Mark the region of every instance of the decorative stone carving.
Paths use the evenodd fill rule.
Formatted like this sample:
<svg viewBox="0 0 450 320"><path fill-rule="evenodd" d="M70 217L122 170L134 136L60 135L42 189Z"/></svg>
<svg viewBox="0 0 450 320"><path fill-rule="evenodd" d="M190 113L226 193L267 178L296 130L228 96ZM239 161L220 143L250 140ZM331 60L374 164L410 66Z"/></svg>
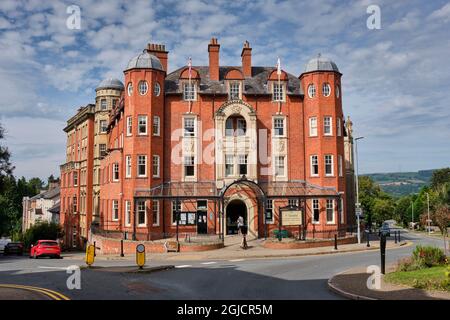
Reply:
<svg viewBox="0 0 450 320"><path fill-rule="evenodd" d="M194 151L195 143L193 139L187 139L183 140L183 149L184 153L193 153Z"/></svg>

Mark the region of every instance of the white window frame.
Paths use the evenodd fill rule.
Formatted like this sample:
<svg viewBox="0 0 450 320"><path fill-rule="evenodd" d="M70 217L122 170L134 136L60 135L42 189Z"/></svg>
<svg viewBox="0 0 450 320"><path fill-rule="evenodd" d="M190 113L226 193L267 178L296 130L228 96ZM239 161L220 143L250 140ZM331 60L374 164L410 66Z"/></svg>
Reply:
<svg viewBox="0 0 450 320"><path fill-rule="evenodd" d="M107 120L99 120L99 133L106 133L107 131L107 127L108 127L107 122ZM102 126L102 123L105 123L106 125L106 126Z"/></svg>
<svg viewBox="0 0 450 320"><path fill-rule="evenodd" d="M194 178L196 175L195 156L191 155L185 155L183 158L183 177L186 178ZM187 172L186 167L188 166L192 166L193 168L193 174L191 175L187 175ZM190 161L187 161L188 160Z"/></svg>
<svg viewBox="0 0 450 320"><path fill-rule="evenodd" d="M318 126L317 117L310 117L309 120L309 136L312 137L317 137L318 135Z"/></svg>
<svg viewBox="0 0 450 320"><path fill-rule="evenodd" d="M125 226L131 226L131 201L127 200L125 202Z"/></svg>
<svg viewBox="0 0 450 320"><path fill-rule="evenodd" d="M329 154L325 155L324 156L324 168L325 176L329 177L333 177L334 175L334 159L333 155ZM327 173L327 165L330 165L331 169L331 173ZM329 163L329 161L327 159L331 160L331 163Z"/></svg>
<svg viewBox="0 0 450 320"><path fill-rule="evenodd" d="M323 128L324 136L332 136L333 134L332 117L330 116L326 116L322 119L324 119ZM327 129L329 129L329 132L327 132Z"/></svg>
<svg viewBox="0 0 450 320"><path fill-rule="evenodd" d="M230 81L229 84L229 100L236 100L241 99L241 82L234 81ZM234 97L236 96L236 92L238 97ZM236 91L236 86L237 88L237 92Z"/></svg>
<svg viewBox="0 0 450 320"><path fill-rule="evenodd" d="M316 95L316 89L314 84L312 83L311 82L308 86L307 90L309 98L313 99Z"/></svg>
<svg viewBox="0 0 450 320"><path fill-rule="evenodd" d="M128 96L132 96L133 92L133 86L132 82L129 82L127 86L127 92Z"/></svg>
<svg viewBox="0 0 450 320"><path fill-rule="evenodd" d="M73 186L78 186L79 182L78 180L79 180L78 172L74 171L72 177Z"/></svg>
<svg viewBox="0 0 450 320"><path fill-rule="evenodd" d="M326 199L326 223L329 224L335 224L335 207L335 203L334 199ZM328 217L328 210L331 210L332 214L332 220L329 220ZM329 206L330 202L331 204L331 209Z"/></svg>
<svg viewBox="0 0 450 320"><path fill-rule="evenodd" d="M105 99L101 99L100 102L100 110L103 111L104 111L108 109L107 106L107 100Z"/></svg>
<svg viewBox="0 0 450 320"><path fill-rule="evenodd" d="M143 136L147 135L148 133L148 116L144 115L139 115L138 118L138 135ZM145 132L141 132L141 126L144 126L145 123L145 128ZM145 122L144 124L141 124L142 119L143 120L145 120Z"/></svg>
<svg viewBox="0 0 450 320"><path fill-rule="evenodd" d="M342 136L342 121L340 117L338 117L337 120L337 127L336 125L337 136L340 136L338 137Z"/></svg>
<svg viewBox="0 0 450 320"><path fill-rule="evenodd" d="M136 204L136 208L137 226L139 227L143 227L147 226L147 219L146 204L144 200L138 200ZM140 223L140 215L142 212L143 210L144 216L144 223ZM143 209L142 211L142 207L139 206L142 205L143 205Z"/></svg>
<svg viewBox="0 0 450 320"><path fill-rule="evenodd" d="M239 154L238 157L238 170L239 176L245 175L247 176L249 171L248 162L248 155L246 154ZM241 173L241 165L245 165L246 167L246 173Z"/></svg>
<svg viewBox="0 0 450 320"><path fill-rule="evenodd" d="M114 182L118 182L120 179L120 172L119 163L113 163L112 170L112 177ZM116 176L117 173L117 178Z"/></svg>
<svg viewBox="0 0 450 320"><path fill-rule="evenodd" d="M152 176L155 178L159 178L160 176L160 156L158 155L153 155L152 158ZM155 172L155 168L156 170L156 175Z"/></svg>
<svg viewBox="0 0 450 320"><path fill-rule="evenodd" d="M160 82L156 82L154 86L154 94L157 98L161 93L161 87L159 83Z"/></svg>
<svg viewBox="0 0 450 320"><path fill-rule="evenodd" d="M119 219L119 204L118 200L112 200L112 221L118 221Z"/></svg>
<svg viewBox="0 0 450 320"><path fill-rule="evenodd" d="M245 119L246 118L237 118L236 121L236 136L246 136L247 132L247 123Z"/></svg>
<svg viewBox="0 0 450 320"><path fill-rule="evenodd" d="M183 136L186 137L196 137L196 118L194 117L189 116L187 117L183 117ZM188 131L186 131L186 122L188 121L192 121L193 125L193 130L192 134L189 130L189 135L188 133L187 135Z"/></svg>
<svg viewBox="0 0 450 320"><path fill-rule="evenodd" d="M138 155L136 161L137 159L137 177L142 178L146 178L147 176L147 155ZM142 163L140 165L140 160L143 159L144 161L143 165L144 165L145 170L145 174L143 174L143 175L139 173L139 168Z"/></svg>
<svg viewBox="0 0 450 320"><path fill-rule="evenodd" d="M126 135L128 136L132 136L132 123L133 121L132 116L128 116L127 119L127 126Z"/></svg>
<svg viewBox="0 0 450 320"><path fill-rule="evenodd" d="M142 96L147 94L148 90L148 85L147 81L143 80L141 80L140 82L139 80L138 86L138 90L140 95L142 95Z"/></svg>
<svg viewBox="0 0 450 320"><path fill-rule="evenodd" d="M287 157L284 155L278 155L274 156L274 176L277 177L286 177L287 175L287 170L286 163ZM278 171L280 167L279 164L282 164L283 168L283 174L278 174ZM283 160L281 163L278 159L283 158Z"/></svg>
<svg viewBox="0 0 450 320"><path fill-rule="evenodd" d="M225 154L224 157L225 157L224 166L224 173L225 177L231 177L235 176L235 158L233 154ZM227 166L231 166L231 172L229 175L227 172ZM231 161L228 160L231 159Z"/></svg>
<svg viewBox="0 0 450 320"><path fill-rule="evenodd" d="M197 91L197 87L195 82L193 81L190 82L190 83L187 81L182 83L183 95L183 100L186 101L196 101ZM190 85L190 89L189 87ZM188 95L189 93L189 97Z"/></svg>
<svg viewBox="0 0 450 320"><path fill-rule="evenodd" d="M153 136L160 136L160 117L158 116L153 116L152 131ZM156 132L155 130L156 127Z"/></svg>
<svg viewBox="0 0 450 320"><path fill-rule="evenodd" d="M285 83L283 82L273 81L272 86L272 94L273 102L285 102Z"/></svg>
<svg viewBox="0 0 450 320"><path fill-rule="evenodd" d="M311 206L312 220L312 224L320 224L320 203L319 199L312 199L311 202ZM314 216L315 210L316 208L318 211L318 220L315 220L315 214Z"/></svg>
<svg viewBox="0 0 450 320"><path fill-rule="evenodd" d="M324 97L329 97L331 94L331 85L328 83L326 82L322 84L322 93Z"/></svg>
<svg viewBox="0 0 450 320"><path fill-rule="evenodd" d="M286 137L286 118L284 117L273 117L273 136L276 137ZM279 123L280 119L281 120L283 133L280 135L278 134L276 129L280 127L276 127L276 124Z"/></svg>
<svg viewBox="0 0 450 320"><path fill-rule="evenodd" d="M319 163L319 159L318 155L311 155L310 158L310 173L311 177L319 177L320 170ZM317 174L315 173L314 172L314 166L317 166ZM314 163L315 162L317 163Z"/></svg>
<svg viewBox="0 0 450 320"><path fill-rule="evenodd" d="M341 194L340 202L340 206L339 210L340 220L341 224L344 224L345 223L344 218L344 194Z"/></svg>
<svg viewBox="0 0 450 320"><path fill-rule="evenodd" d="M126 178L131 178L132 176L132 157L131 155L127 155L125 159L126 171Z"/></svg>
<svg viewBox="0 0 450 320"><path fill-rule="evenodd" d="M160 204L159 200L153 200L152 203L152 226L156 227L160 226ZM155 209L155 204L156 206L156 223L154 223Z"/></svg>

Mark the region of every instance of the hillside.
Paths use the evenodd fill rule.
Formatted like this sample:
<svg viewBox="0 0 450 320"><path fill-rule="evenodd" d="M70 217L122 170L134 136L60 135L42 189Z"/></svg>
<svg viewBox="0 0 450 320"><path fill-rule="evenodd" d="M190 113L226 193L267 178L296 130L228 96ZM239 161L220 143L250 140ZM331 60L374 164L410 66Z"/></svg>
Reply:
<svg viewBox="0 0 450 320"><path fill-rule="evenodd" d="M398 197L410 194L411 193L417 193L425 185L429 184L432 174L434 170L423 170L416 172L401 172L383 173L365 174L365 176L368 176L378 183L383 190L388 193L394 196Z"/></svg>

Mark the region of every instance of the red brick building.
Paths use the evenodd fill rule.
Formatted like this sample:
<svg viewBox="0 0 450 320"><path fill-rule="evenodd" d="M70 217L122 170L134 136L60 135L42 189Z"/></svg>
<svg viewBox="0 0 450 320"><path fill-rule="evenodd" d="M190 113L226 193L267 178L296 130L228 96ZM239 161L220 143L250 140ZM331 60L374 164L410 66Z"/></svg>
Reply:
<svg viewBox="0 0 450 320"><path fill-rule="evenodd" d="M214 37L208 46L209 66L186 66L167 74L169 55L164 45L151 44L139 55L131 59L124 72L124 84L120 99L110 110L107 131L107 150L101 158L98 176L99 193L98 206L100 220L96 222L96 229L104 230L140 240L149 240L172 236L177 232L203 234L228 235L237 233L236 221L241 215L251 237L272 236L274 231L281 228L301 238L330 236L331 232L344 232L352 221L354 213L348 210L347 199L353 199L353 185L347 185L353 175L351 128L344 121L342 106L341 73L334 62L319 56L309 61L303 73L298 77L276 67L252 66L252 49L246 41L241 53L241 66L220 66L220 45ZM61 197L61 204L71 205ZM281 211L287 211L280 222ZM66 168L62 174L71 176Z"/></svg>

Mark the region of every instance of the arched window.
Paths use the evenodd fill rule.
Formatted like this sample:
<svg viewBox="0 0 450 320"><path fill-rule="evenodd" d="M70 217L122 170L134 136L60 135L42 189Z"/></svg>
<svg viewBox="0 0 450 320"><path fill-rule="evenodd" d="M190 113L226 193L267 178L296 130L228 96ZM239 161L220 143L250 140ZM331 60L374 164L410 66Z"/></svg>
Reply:
<svg viewBox="0 0 450 320"><path fill-rule="evenodd" d="M231 116L226 120L225 127L225 135L228 136L245 136L246 134L247 128L247 124L245 119L241 116Z"/></svg>

